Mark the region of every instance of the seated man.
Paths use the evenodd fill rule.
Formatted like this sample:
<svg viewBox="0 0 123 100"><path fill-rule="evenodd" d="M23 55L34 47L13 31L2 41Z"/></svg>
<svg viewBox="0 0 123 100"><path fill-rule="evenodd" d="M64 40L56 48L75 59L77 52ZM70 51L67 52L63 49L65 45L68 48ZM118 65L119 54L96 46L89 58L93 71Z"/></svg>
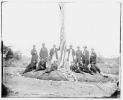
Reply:
<svg viewBox="0 0 123 100"><path fill-rule="evenodd" d="M70 70L74 72L77 72L77 66L74 61L71 61Z"/></svg>
<svg viewBox="0 0 123 100"><path fill-rule="evenodd" d="M54 61L51 65L51 67L47 68L45 72L46 73L51 73L49 72L54 71L58 69L58 61Z"/></svg>
<svg viewBox="0 0 123 100"><path fill-rule="evenodd" d="M23 74L27 72L29 72L36 69L36 61L31 62L29 65L28 65L23 73Z"/></svg>
<svg viewBox="0 0 123 100"><path fill-rule="evenodd" d="M38 66L35 70L34 72L41 70L45 70L46 69L46 65L44 59L40 59L42 60L38 63Z"/></svg>
<svg viewBox="0 0 123 100"><path fill-rule="evenodd" d="M72 61L70 66L70 70L76 73L79 73L83 74L83 72L79 69L79 65Z"/></svg>
<svg viewBox="0 0 123 100"><path fill-rule="evenodd" d="M100 69L96 66L94 62L91 62L91 65L90 70L94 73L96 74L97 72L100 73Z"/></svg>
<svg viewBox="0 0 123 100"><path fill-rule="evenodd" d="M86 65L87 64L83 64L82 61L80 61L79 66L79 68L82 72L89 73L92 75L94 75L92 73Z"/></svg>
<svg viewBox="0 0 123 100"><path fill-rule="evenodd" d="M106 78L108 78L108 76L104 75L102 75L100 69L96 66L94 62L91 62L91 67L90 68L91 72L96 73L94 74L98 73L102 76Z"/></svg>

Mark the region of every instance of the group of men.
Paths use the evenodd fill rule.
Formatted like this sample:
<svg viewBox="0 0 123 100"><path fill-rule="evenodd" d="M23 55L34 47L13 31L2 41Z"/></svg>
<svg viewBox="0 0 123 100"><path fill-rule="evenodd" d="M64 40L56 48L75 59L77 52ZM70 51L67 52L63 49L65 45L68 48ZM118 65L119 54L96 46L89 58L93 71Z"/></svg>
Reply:
<svg viewBox="0 0 123 100"><path fill-rule="evenodd" d="M81 73L86 72L92 74L93 71L94 73L99 72L100 74L100 69L95 65L96 63L96 57L97 57L96 53L95 53L93 48L91 49L92 51L90 57L89 55L89 51L88 51L86 46L83 47L84 49L83 53L78 45L76 53L75 50L74 50L72 45L70 45L69 49L66 50L67 54L67 60L69 63L69 67L71 71L72 69L72 71ZM60 46L59 48L56 48L56 45L53 45L53 47L50 51L48 56L48 52L47 48L46 48L44 43L42 43L42 47L40 51L39 56L40 61L38 62L38 56L37 52L36 47L37 46L33 45L33 49L31 51L32 59L31 57L31 62L27 67L25 71L24 70L23 74L30 71L34 70L34 72L36 71L43 70L47 70L44 72L49 72L57 69L58 67L58 51L60 50ZM47 62L50 61L51 63L50 67L48 70L46 67L46 62ZM88 68L88 64L90 63L91 64L91 68ZM38 67L36 67L36 64L38 63Z"/></svg>

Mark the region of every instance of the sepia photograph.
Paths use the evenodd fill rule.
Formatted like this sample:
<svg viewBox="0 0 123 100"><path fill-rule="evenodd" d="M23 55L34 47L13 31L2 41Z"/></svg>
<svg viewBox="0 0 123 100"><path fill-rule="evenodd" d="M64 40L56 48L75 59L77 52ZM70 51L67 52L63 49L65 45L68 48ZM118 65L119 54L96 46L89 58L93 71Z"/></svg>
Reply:
<svg viewBox="0 0 123 100"><path fill-rule="evenodd" d="M122 2L76 2L78 1L70 2L42 2L33 0L29 2L25 1L1 1L1 97L4 98L121 98L121 28L122 6Z"/></svg>

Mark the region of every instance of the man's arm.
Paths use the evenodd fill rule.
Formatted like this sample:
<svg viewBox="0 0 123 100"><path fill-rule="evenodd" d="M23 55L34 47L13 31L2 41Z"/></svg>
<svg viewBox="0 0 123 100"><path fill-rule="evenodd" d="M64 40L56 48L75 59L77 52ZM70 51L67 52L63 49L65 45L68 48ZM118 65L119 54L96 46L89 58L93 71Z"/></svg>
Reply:
<svg viewBox="0 0 123 100"><path fill-rule="evenodd" d="M34 55L35 53L32 49L31 51L31 55Z"/></svg>
<svg viewBox="0 0 123 100"><path fill-rule="evenodd" d="M48 51L46 47L46 57L48 57Z"/></svg>
<svg viewBox="0 0 123 100"><path fill-rule="evenodd" d="M39 58L41 58L42 48L39 53Z"/></svg>

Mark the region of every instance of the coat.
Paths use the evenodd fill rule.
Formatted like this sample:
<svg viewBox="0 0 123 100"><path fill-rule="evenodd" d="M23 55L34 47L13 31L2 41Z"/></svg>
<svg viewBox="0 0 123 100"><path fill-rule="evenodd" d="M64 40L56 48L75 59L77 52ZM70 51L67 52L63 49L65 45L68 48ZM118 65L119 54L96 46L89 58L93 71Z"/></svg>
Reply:
<svg viewBox="0 0 123 100"><path fill-rule="evenodd" d="M76 53L76 58L77 62L80 62L82 58L83 57L82 52L81 50L77 50Z"/></svg>
<svg viewBox="0 0 123 100"><path fill-rule="evenodd" d="M72 52L73 60L75 55L75 50L73 49L72 48ZM67 49L68 55L68 59L70 54L70 49Z"/></svg>
<svg viewBox="0 0 123 100"><path fill-rule="evenodd" d="M31 51L32 59L31 57L31 62L36 61L36 64L38 59L37 51L33 49Z"/></svg>
<svg viewBox="0 0 123 100"><path fill-rule="evenodd" d="M97 56L95 52L92 52L91 55L90 59L90 63L94 62L96 65L96 58Z"/></svg>
<svg viewBox="0 0 123 100"><path fill-rule="evenodd" d="M56 48L55 47L55 51L54 49L53 47L50 51L50 56L52 60L52 56L53 56L55 52L56 54L56 59L58 59L58 52L56 52L60 49Z"/></svg>
<svg viewBox="0 0 123 100"><path fill-rule="evenodd" d="M86 50L84 51L83 52L83 59L85 60L89 60L89 52L90 51Z"/></svg>
<svg viewBox="0 0 123 100"><path fill-rule="evenodd" d="M42 47L40 51L39 55L42 60L43 58L46 63L48 56L48 51L46 47Z"/></svg>

